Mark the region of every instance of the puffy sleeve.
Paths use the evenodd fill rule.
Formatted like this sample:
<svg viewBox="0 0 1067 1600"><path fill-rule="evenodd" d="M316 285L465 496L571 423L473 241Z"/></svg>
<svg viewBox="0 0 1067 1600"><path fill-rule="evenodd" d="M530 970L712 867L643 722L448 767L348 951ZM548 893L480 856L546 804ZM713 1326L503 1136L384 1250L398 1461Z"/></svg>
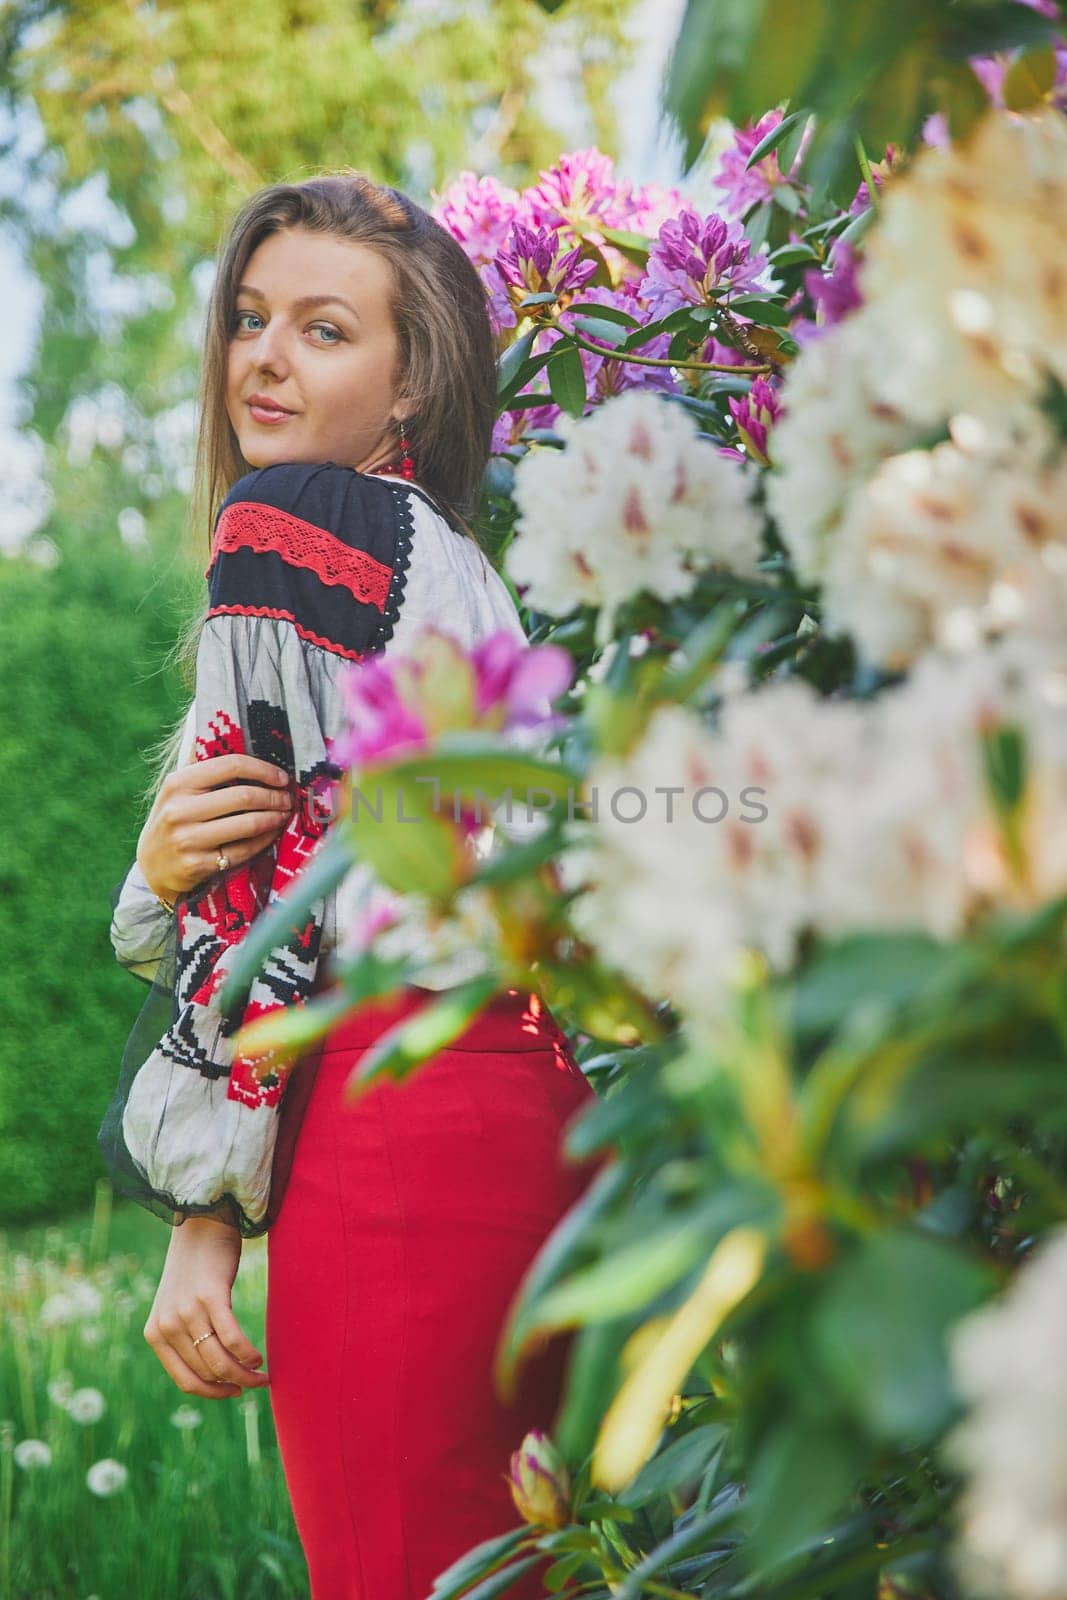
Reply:
<svg viewBox="0 0 1067 1600"><path fill-rule="evenodd" d="M115 1189L175 1225L191 1215L211 1215L254 1237L272 1223L271 1178L279 1114L290 1076L301 1069L243 1057L233 1047L239 1026L279 1008L304 1004L317 985L325 906L320 899L288 930L248 988L241 1014L228 1018L219 1009L218 994L254 918L277 901L313 858L332 821L336 781L343 775L330 753L344 721L343 678L359 661L384 648L399 616L412 542L407 498L394 485L335 465L286 463L257 470L238 481L219 510L208 568L208 610L199 642L192 721L195 759L247 752L288 771L299 800L284 832L252 860L210 880L160 922L137 910L137 884L127 879L117 927L152 989L124 1052L119 1082L97 1138Z"/></svg>

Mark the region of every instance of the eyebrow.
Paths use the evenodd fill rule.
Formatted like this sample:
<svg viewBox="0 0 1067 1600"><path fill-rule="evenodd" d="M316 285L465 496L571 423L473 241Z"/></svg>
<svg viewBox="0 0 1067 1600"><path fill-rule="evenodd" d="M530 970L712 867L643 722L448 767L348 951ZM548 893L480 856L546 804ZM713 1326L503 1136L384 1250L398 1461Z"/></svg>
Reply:
<svg viewBox="0 0 1067 1600"><path fill-rule="evenodd" d="M303 296L293 302L293 309L298 312L321 304L334 303L345 307L356 320L360 320L355 308L343 297L334 294ZM264 301L267 297L259 290L251 285L243 284L237 286L235 294L246 294Z"/></svg>

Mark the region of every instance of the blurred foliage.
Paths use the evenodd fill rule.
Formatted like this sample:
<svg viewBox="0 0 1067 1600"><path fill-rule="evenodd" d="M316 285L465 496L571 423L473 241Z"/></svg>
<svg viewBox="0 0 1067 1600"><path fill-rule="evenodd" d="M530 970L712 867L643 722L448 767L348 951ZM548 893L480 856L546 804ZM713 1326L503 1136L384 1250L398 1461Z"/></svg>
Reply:
<svg viewBox="0 0 1067 1600"><path fill-rule="evenodd" d="M135 850L145 772L140 758L180 709L174 685L159 669L181 607L181 587L173 577L153 580L148 557L136 560L90 506L77 539L48 571L19 556L0 562L0 755L5 773L5 846L0 864L0 934L5 948L4 1027L0 1044L0 1218L6 1221L58 1215L85 1201L100 1170L94 1135L114 1081L117 1053L144 995L115 962L108 935L108 891L123 877Z"/></svg>
<svg viewBox="0 0 1067 1600"><path fill-rule="evenodd" d="M232 211L259 186L348 165L401 188L424 204L466 165L520 182L557 157L562 136L545 111L539 53L547 43L562 52L598 138L611 148L617 131L606 93L633 50L622 29L634 0L589 0L574 17L555 22L526 0L498 0L475 11L459 5L286 3L282 0L250 0L243 4L44 4L23 0L0 11L0 98L17 120L3 153L17 158L25 184L0 207L0 223L15 237L45 293L38 351L21 385L24 423L45 439L53 479L69 469L53 447L73 399L106 391L123 418L123 438L110 455L133 503L152 499L188 463L200 317L213 257ZM90 222L66 223L63 205L84 187L105 192Z"/></svg>
<svg viewBox="0 0 1067 1600"><path fill-rule="evenodd" d="M816 130L805 157L803 174L819 191L853 179L855 140L879 155L889 142L906 147L914 143L927 114L944 110L954 136L962 136L989 102L967 59L1014 46L1042 46L1058 34L1063 21L1045 16L1014 0L874 0L850 0L845 6L832 0L689 0L664 91L664 104L683 132L687 166L695 162L713 120L724 115L741 126L779 103L816 114Z"/></svg>

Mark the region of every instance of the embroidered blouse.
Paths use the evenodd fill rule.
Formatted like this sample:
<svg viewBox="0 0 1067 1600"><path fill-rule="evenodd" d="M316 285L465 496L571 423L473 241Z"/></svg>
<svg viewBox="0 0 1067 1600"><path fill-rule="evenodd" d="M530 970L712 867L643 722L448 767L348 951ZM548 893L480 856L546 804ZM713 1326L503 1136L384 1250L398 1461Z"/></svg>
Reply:
<svg viewBox="0 0 1067 1600"><path fill-rule="evenodd" d="M330 758L331 741L344 729L341 677L369 655L404 651L427 622L448 630L467 648L501 627L527 642L510 590L473 540L459 532L415 483L327 463L281 463L252 471L235 483L218 511L207 570L209 609L198 646L195 693L188 712L179 762L244 751L286 769L296 785L298 805L273 845L177 902L173 917L159 904L135 861L111 894L111 938L117 959L151 990L126 1044L116 1089L97 1136L115 1190L176 1225L188 1215L214 1215L250 1237L265 1232L273 1222L287 1173L279 1173L278 1120L289 1074L274 1074L235 1053L232 1037L241 1023L307 999L355 904L371 887L369 868L358 863L333 893L320 899L268 959L248 990L242 1018L227 1020L216 1000L236 950L259 911L274 904L310 859L332 819L332 784L343 772ZM448 988L471 974L471 952L459 951L423 980L426 988Z"/></svg>

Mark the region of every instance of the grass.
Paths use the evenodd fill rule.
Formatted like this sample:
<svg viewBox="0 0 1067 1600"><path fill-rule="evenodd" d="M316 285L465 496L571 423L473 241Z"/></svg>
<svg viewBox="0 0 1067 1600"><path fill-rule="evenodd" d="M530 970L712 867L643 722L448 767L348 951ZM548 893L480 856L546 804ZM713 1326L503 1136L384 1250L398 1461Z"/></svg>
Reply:
<svg viewBox="0 0 1067 1600"><path fill-rule="evenodd" d="M290 1509L266 1391L248 1390L238 1399L207 1401L178 1390L142 1336L168 1245L169 1226L132 1203L113 1204L110 1184L101 1179L92 1211L57 1225L0 1230L0 1595L8 1600L232 1600L307 1600L307 1570ZM246 1240L233 1295L235 1315L258 1348L263 1345L267 1240Z"/></svg>

